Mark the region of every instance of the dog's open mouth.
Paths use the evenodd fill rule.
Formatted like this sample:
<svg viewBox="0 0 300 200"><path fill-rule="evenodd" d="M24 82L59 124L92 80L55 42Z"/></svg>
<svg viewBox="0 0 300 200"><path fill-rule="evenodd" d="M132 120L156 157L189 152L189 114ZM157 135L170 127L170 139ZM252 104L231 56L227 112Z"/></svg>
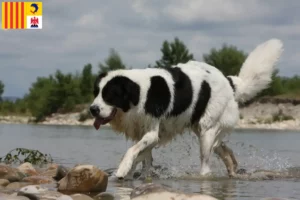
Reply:
<svg viewBox="0 0 300 200"><path fill-rule="evenodd" d="M118 110L114 108L109 117L103 118L99 116L97 117L95 117L94 124L93 124L96 130L98 130L102 124L103 125L104 125L112 120L116 114L117 111Z"/></svg>

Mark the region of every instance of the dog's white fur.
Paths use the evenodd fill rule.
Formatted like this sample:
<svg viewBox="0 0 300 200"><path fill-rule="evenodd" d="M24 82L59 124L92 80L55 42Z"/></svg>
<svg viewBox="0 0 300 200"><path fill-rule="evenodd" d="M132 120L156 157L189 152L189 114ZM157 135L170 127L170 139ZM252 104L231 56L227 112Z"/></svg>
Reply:
<svg viewBox="0 0 300 200"><path fill-rule="evenodd" d="M136 142L126 153L123 158L115 175L120 178L131 176L138 162L145 160L146 166L145 174L151 165L151 149L157 145L165 144L178 134L182 134L187 128L192 130L199 138L200 146L201 169L200 174L205 175L211 172L209 165L209 159L214 149L219 146L225 134L229 134L236 124L239 118L238 102L243 102L252 98L259 92L267 87L271 80L271 76L275 65L281 54L282 50L282 42L277 39L271 39L255 48L245 61L238 76L231 76L236 91L234 92L227 79L218 69L203 62L192 61L182 64L176 65L190 78L193 89L193 97L192 102L186 111L175 117L168 118L164 115L158 118L153 117L145 113L144 106L147 99L147 92L150 86L150 77L158 75L163 77L167 83L171 93L171 101L166 113L172 110L174 97L174 93L173 86L174 82L170 73L162 69L151 68L145 69L119 70L109 72L100 82L100 92L107 82L117 75L121 75L129 78L140 86L140 100L137 106L132 106L128 112L123 112L119 108L116 115L110 123L113 129L119 132L124 133L126 137ZM211 96L204 113L199 122L195 125L191 126L190 121L198 96L201 84L204 80L211 86ZM92 105L97 105L100 109L100 117L107 117L111 115L113 108L104 101L100 93L95 99ZM209 70L210 74L204 73L205 70Z"/></svg>

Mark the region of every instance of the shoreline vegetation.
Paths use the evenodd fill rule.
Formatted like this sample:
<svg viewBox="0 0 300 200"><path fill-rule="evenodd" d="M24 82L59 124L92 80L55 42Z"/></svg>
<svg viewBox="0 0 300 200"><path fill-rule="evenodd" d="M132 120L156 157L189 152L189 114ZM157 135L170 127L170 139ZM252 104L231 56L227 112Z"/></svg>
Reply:
<svg viewBox="0 0 300 200"><path fill-rule="evenodd" d="M240 119L236 127L238 129L267 129L290 130L300 130L300 100L290 99L261 98L247 105L240 106ZM93 120L87 109L88 105L87 103L84 108L80 113L79 111L66 113L55 113L50 115L40 122L34 122L34 117L27 116L13 115L5 115L7 116L0 115L0 124L27 124L50 125L62 125L93 126ZM106 127L110 127L107 124Z"/></svg>
<svg viewBox="0 0 300 200"><path fill-rule="evenodd" d="M31 85L27 92L23 97L16 99L8 99L3 96L5 89L5 85L0 79L0 123L42 124L69 125L87 125L92 126L93 122L87 108L94 99L93 95L94 81L100 73L121 69L132 69L132 67L124 63L117 51L111 49L108 57L101 63L96 68L90 64L86 64L80 71L65 73L59 70L45 77L38 77ZM240 106L240 120L236 128L292 129L300 130L300 76L296 75L291 77L279 76L279 69L275 69L272 75L269 87L259 93L255 99ZM217 68L226 76L239 74L240 69L247 57L247 53L232 45L225 44L218 49L213 48L207 53L202 56L202 61L207 63ZM161 58L153 63L143 67L154 68L160 68L167 69L179 63L185 63L191 60L201 60L194 58L194 54L190 52L185 43L176 37L173 41L164 41L161 48Z"/></svg>

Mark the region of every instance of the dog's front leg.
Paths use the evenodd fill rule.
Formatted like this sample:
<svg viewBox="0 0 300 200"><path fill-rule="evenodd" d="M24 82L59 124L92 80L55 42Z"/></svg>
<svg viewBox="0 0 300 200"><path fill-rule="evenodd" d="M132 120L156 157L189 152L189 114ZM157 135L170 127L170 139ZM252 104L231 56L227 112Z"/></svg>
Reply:
<svg viewBox="0 0 300 200"><path fill-rule="evenodd" d="M128 150L122 160L116 173L116 177L117 177L120 179L124 178L128 173L130 171L135 160L139 154L141 152L147 148L151 148L152 145L154 147L157 143L159 139L158 134L158 124L153 130L146 133L139 142L138 142L130 148Z"/></svg>

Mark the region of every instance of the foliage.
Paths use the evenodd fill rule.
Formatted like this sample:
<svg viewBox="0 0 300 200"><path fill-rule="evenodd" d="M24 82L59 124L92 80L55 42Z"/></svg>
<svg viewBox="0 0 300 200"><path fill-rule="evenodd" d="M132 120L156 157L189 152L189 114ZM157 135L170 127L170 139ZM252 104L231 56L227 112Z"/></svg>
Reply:
<svg viewBox="0 0 300 200"><path fill-rule="evenodd" d="M208 54L204 54L203 57L204 62L211 65L216 67L217 68L222 71L225 76L232 75L237 75L239 72L241 67L245 60L247 56L248 55L241 50L240 51L237 47L230 45L225 44L219 49L212 48Z"/></svg>
<svg viewBox="0 0 300 200"><path fill-rule="evenodd" d="M80 80L80 87L81 95L83 99L81 100L84 102L88 102L92 100L93 96L93 92L94 76L92 72L92 65L90 64L86 64L88 65L85 65L82 71L81 77Z"/></svg>
<svg viewBox="0 0 300 200"><path fill-rule="evenodd" d="M70 74L64 74L58 69L53 77L51 74L48 78L38 77L36 82L32 84L28 95L26 99L29 106L29 109L33 116L36 117L36 121L41 121L47 116L58 111L63 112L69 112L78 104L82 102L82 98L80 88L79 86L80 82L80 77Z"/></svg>
<svg viewBox="0 0 300 200"><path fill-rule="evenodd" d="M43 164L52 163L53 161L53 160L50 154L44 154L37 150L28 149L24 148L17 148L12 150L3 157L0 157L0 162L3 162L7 164L17 163L22 164L20 163L28 162L35 165L38 164Z"/></svg>
<svg viewBox="0 0 300 200"><path fill-rule="evenodd" d="M106 72L119 69L124 69L126 68L119 54L113 49L111 49L108 57L105 61L105 64L100 63L99 66L100 69L99 72L100 73Z"/></svg>
<svg viewBox="0 0 300 200"><path fill-rule="evenodd" d="M0 115L31 115L35 118L37 122L43 120L48 116L54 113L76 112L81 111L80 105L90 104L93 98L93 84L97 75L92 73L93 69L91 64L86 64L81 71L74 74L68 73L63 73L59 70L47 77L37 77L36 81L31 86L27 94L22 98L14 102L8 101L1 101L1 97L4 91L4 85L0 80ZM247 56L247 54L235 46L224 44L220 49L212 48L209 53L203 55L203 60L207 63L216 67L222 71L226 75L237 75L241 67ZM157 61L154 67L165 68L194 59L193 55L188 49L184 43L176 37L173 41L169 42L165 39L160 50L162 54L161 59ZM260 93L258 97L267 96L273 96L285 98L300 98L300 76L288 77L280 77L277 69L273 74L270 87ZM125 65L116 50L111 49L107 58L104 62L99 64L99 73L119 69L126 69ZM79 119L83 121L91 117L89 112L82 112ZM274 120L278 120L275 116Z"/></svg>
<svg viewBox="0 0 300 200"><path fill-rule="evenodd" d="M179 63L185 63L191 60L194 60L193 54L190 53L185 44L176 37L175 37L174 41L169 43L167 40L163 42L162 48L161 49L162 57L160 60L156 61L156 67L159 68L166 68L170 67Z"/></svg>
<svg viewBox="0 0 300 200"><path fill-rule="evenodd" d="M2 101L2 95L4 91L4 85L2 81L0 81L0 101Z"/></svg>

